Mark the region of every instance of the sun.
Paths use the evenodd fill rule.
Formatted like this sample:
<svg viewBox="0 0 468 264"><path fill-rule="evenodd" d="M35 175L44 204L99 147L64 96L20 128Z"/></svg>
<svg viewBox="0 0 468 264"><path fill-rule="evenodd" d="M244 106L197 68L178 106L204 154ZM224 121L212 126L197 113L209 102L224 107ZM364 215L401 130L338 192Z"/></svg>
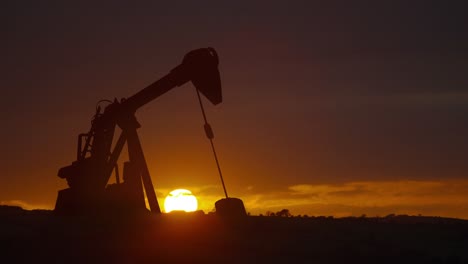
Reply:
<svg viewBox="0 0 468 264"><path fill-rule="evenodd" d="M188 190L184 189L177 189L172 191L166 196L164 204L164 208L166 213L173 211L179 211L192 212L197 210L198 204L196 197Z"/></svg>

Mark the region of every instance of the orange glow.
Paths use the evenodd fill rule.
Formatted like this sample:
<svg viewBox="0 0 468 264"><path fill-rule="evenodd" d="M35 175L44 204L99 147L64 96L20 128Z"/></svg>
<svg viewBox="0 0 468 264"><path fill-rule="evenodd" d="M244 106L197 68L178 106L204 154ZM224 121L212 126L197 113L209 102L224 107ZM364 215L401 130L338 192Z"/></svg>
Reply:
<svg viewBox="0 0 468 264"><path fill-rule="evenodd" d="M247 211L254 215L263 214L267 211L276 211L285 208L289 209L293 215L306 214L310 216L331 215L338 217L349 216L359 216L363 214L370 216L384 216L390 214L427 215L468 219L468 180L441 180L437 181L371 181L351 182L340 184L308 184L292 185L279 190L263 191L254 186L248 186L244 188L231 190L233 197L239 197L244 201ZM215 185L208 185L204 186L191 186L186 188L193 190L197 193L198 209L207 212L213 211L215 202L223 197L222 187ZM5 205L18 205L26 209L53 209L53 201L39 205L29 201L17 200L2 200L0 204ZM164 203L164 195L170 193L171 189L157 188L157 193L160 205Z"/></svg>
<svg viewBox="0 0 468 264"><path fill-rule="evenodd" d="M332 215L337 217L366 215L371 216L384 216L390 214L426 215L461 218L468 219L468 180L422 181L411 181L372 181L352 182L340 184L309 184L293 185L277 191L260 191L254 186L248 186L242 190L236 190L235 195L242 198L248 211L253 214L263 214L267 211L277 211L285 208L289 209L293 215L306 214L310 216L327 215ZM199 209L208 212L213 210L214 204L218 199L222 198L221 186L194 187L190 189L197 190L197 196L200 203ZM160 193L165 192L160 189Z"/></svg>

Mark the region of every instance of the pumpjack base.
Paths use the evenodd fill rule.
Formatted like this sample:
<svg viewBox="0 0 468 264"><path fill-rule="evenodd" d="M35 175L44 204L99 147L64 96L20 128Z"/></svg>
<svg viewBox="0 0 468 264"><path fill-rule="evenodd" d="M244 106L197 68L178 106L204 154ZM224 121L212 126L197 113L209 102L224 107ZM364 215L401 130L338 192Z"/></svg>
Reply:
<svg viewBox="0 0 468 264"><path fill-rule="evenodd" d="M77 214L95 214L118 213L124 213L140 211L148 211L144 202L144 200L136 199L132 199L133 196L128 194L128 188L124 188L124 184L116 185L110 185L105 189L101 191L83 191L69 188L58 191L58 195L55 207L54 212L58 214L68 215Z"/></svg>

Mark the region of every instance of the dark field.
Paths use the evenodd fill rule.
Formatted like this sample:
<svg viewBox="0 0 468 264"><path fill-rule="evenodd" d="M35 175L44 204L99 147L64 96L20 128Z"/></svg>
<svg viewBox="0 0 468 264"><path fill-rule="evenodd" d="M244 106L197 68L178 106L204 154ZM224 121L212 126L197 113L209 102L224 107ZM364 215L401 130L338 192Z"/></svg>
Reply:
<svg viewBox="0 0 468 264"><path fill-rule="evenodd" d="M129 215L125 218L114 216L65 218L56 216L51 211L26 211L19 208L2 206L0 213L0 253L2 257L0 263L202 263L415 263L468 263L468 221L463 220L432 217L400 216L383 218L340 218L336 219L321 217L310 218L263 217L251 216L241 219L227 221L214 214L206 215L194 213L190 214L173 214L157 216L147 215Z"/></svg>

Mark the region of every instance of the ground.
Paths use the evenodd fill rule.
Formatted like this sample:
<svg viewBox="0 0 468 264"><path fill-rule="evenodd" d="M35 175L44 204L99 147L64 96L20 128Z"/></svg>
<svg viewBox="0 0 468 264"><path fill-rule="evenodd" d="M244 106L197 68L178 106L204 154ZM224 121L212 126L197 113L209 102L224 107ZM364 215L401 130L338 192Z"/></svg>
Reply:
<svg viewBox="0 0 468 264"><path fill-rule="evenodd" d="M87 216L71 217L58 216L49 211L36 210L30 211L15 207L2 206L0 213L0 261L7 263L201 263L394 263L468 263L468 221L464 220L435 217L409 216L394 216L383 218L279 217L252 216L236 219L223 219L215 214L191 213L181 213L158 215L145 214Z"/></svg>

